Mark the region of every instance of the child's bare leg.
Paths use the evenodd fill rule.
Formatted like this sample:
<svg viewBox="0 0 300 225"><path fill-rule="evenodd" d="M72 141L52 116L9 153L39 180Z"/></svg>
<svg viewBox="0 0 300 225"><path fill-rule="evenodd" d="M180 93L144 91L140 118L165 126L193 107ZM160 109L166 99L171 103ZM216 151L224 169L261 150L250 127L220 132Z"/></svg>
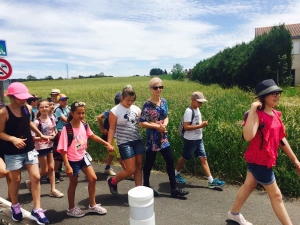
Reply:
<svg viewBox="0 0 300 225"><path fill-rule="evenodd" d="M273 181L275 182L269 185L263 185L267 192L269 196L271 203L273 209L276 215L283 225L292 225L292 223L289 217L283 202L282 199L282 195L280 189L279 189L276 181Z"/></svg>
<svg viewBox="0 0 300 225"><path fill-rule="evenodd" d="M246 179L244 183L239 190L237 194L236 199L231 209L231 212L239 213L240 212L242 207L246 201L249 196L256 187L257 186L257 182L253 176L252 173L248 172L247 171Z"/></svg>

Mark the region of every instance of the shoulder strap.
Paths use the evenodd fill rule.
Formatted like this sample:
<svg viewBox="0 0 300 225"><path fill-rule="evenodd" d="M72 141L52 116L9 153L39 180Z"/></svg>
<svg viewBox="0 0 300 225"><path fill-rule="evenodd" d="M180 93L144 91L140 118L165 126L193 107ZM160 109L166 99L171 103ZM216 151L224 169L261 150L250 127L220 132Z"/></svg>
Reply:
<svg viewBox="0 0 300 225"><path fill-rule="evenodd" d="M73 129L71 124L69 123L67 123L64 125L66 128L68 139L68 147L71 145L74 137ZM87 131L88 125L88 123L82 122L86 131Z"/></svg>
<svg viewBox="0 0 300 225"><path fill-rule="evenodd" d="M189 107L192 111L192 115L190 124L192 124L195 114L193 109L190 107Z"/></svg>
<svg viewBox="0 0 300 225"><path fill-rule="evenodd" d="M66 129L68 140L68 147L71 145L74 137L73 129L71 124L70 123L66 123L64 126L66 127Z"/></svg>
<svg viewBox="0 0 300 225"><path fill-rule="evenodd" d="M38 123L39 121L38 128L41 132L42 128L42 122L40 118L38 118L37 117Z"/></svg>
<svg viewBox="0 0 300 225"><path fill-rule="evenodd" d="M82 122L84 126L86 131L87 131L88 125L88 123L84 122Z"/></svg>

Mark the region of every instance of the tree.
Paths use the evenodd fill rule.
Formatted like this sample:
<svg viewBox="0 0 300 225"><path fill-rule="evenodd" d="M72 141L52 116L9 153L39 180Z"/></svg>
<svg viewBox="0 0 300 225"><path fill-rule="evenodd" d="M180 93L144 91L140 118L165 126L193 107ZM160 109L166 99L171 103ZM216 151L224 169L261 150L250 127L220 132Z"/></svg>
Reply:
<svg viewBox="0 0 300 225"><path fill-rule="evenodd" d="M173 69L171 70L172 74L172 79L176 80L180 80L184 78L183 66L177 63L178 64L173 65Z"/></svg>
<svg viewBox="0 0 300 225"><path fill-rule="evenodd" d="M53 80L53 78L50 74L49 76L46 76L45 79L48 80Z"/></svg>
<svg viewBox="0 0 300 225"><path fill-rule="evenodd" d="M63 78L62 77L58 77L57 80L63 80Z"/></svg>
<svg viewBox="0 0 300 225"><path fill-rule="evenodd" d="M164 74L168 74L165 68Z"/></svg>
<svg viewBox="0 0 300 225"><path fill-rule="evenodd" d="M156 75L160 75L164 74L164 71L162 69L158 68L153 68L152 70L151 68L149 75L152 76Z"/></svg>
<svg viewBox="0 0 300 225"><path fill-rule="evenodd" d="M284 24L272 27L271 32L258 36L253 40L248 43L242 43L230 48L226 48L212 57L201 61L194 67L190 76L191 80L196 80L207 85L216 83L224 87L238 86L249 91L249 87L253 87L262 80L267 79L272 79L281 85L289 85L292 79L291 75L292 55L291 53L293 44L290 32L285 28Z"/></svg>
<svg viewBox="0 0 300 225"><path fill-rule="evenodd" d="M27 80L37 80L37 78L35 76L29 75L27 76Z"/></svg>

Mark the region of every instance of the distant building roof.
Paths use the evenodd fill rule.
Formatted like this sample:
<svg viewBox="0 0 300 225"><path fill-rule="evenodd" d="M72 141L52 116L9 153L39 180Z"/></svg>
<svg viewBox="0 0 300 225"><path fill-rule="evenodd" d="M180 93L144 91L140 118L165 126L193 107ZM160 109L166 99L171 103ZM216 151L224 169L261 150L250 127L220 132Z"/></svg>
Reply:
<svg viewBox="0 0 300 225"><path fill-rule="evenodd" d="M296 24L292 24L286 25L285 26L290 32L292 36L292 38L300 38L300 23ZM273 26L269 26L271 27L265 27L255 28L255 37L262 35L262 34L270 32Z"/></svg>

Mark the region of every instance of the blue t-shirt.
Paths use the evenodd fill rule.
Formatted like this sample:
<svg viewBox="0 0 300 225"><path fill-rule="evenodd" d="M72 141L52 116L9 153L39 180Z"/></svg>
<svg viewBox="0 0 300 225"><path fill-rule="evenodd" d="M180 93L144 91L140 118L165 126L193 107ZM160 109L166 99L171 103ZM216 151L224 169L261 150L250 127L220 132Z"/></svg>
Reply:
<svg viewBox="0 0 300 225"><path fill-rule="evenodd" d="M60 118L61 116L65 116L67 118L69 114L70 111L68 107L62 108L62 111L61 108L57 107L55 110L55 115L57 119L58 122L57 122L56 126L58 131L61 131L65 123L66 122L63 122Z"/></svg>
<svg viewBox="0 0 300 225"><path fill-rule="evenodd" d="M105 118L109 118L109 116L110 110L106 110L108 111L103 112L103 114Z"/></svg>
<svg viewBox="0 0 300 225"><path fill-rule="evenodd" d="M161 98L161 105L159 106L150 101L145 102L145 103L142 110L140 119L138 120L141 122L145 122L154 123L163 122L164 119L168 117L168 110L167 101L163 98ZM162 138L162 136L157 130L153 129L146 129L146 140L147 142L146 147L146 151L158 151L169 146L170 146L166 133L165 132Z"/></svg>
<svg viewBox="0 0 300 225"><path fill-rule="evenodd" d="M32 123L36 118L36 114L37 116L38 111L37 107L33 107L32 110L31 118L30 116Z"/></svg>

